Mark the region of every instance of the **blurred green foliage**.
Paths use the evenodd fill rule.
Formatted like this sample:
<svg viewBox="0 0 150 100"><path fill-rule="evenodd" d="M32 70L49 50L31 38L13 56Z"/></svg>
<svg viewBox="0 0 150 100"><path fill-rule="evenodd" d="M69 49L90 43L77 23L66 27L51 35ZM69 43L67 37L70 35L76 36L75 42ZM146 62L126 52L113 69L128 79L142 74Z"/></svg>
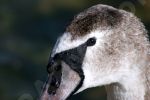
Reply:
<svg viewBox="0 0 150 100"><path fill-rule="evenodd" d="M81 11L93 5L101 3L102 4L107 4L119 8L121 7L127 10L132 11L145 23L147 29L150 30L150 15L149 11L150 7L150 1L146 0L129 0L131 1L123 0L1 0L0 3L0 100L35 100L39 96L41 87L43 83L46 79L47 72L46 71L46 67L50 52L58 36L62 34L65 30L65 28L76 14ZM72 100L80 99L91 100L106 100L106 93L103 86L102 88L97 88L85 90L85 91L72 97Z"/></svg>

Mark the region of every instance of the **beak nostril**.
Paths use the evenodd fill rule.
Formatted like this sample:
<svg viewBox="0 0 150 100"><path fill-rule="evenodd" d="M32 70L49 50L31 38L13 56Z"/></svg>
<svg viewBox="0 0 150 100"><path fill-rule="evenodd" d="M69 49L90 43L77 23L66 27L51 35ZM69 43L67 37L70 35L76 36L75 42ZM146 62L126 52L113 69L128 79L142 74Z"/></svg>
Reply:
<svg viewBox="0 0 150 100"><path fill-rule="evenodd" d="M48 93L53 95L56 94L56 91L60 84L60 82L55 78L57 77L53 76L49 87L48 89Z"/></svg>

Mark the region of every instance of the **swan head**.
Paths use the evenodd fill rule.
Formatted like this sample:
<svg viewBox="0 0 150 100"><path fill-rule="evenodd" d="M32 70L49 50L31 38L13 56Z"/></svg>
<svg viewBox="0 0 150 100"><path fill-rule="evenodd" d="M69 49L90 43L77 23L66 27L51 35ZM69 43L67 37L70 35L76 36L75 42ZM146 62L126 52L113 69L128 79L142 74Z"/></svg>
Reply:
<svg viewBox="0 0 150 100"><path fill-rule="evenodd" d="M128 41L126 38L127 29L131 33L130 27L128 24L134 25L139 24L137 19L134 16L134 15L125 11L121 10L108 6L99 4L88 9L80 13L76 16L74 18L70 25L66 29L63 35L58 38L56 43L52 51L49 62L47 67L48 75L48 79L44 87L42 95L40 100L64 100L71 96L88 88L105 85L121 81L122 76L126 75L127 70L130 70L129 66L128 59L122 57L129 49L129 45L124 42ZM133 30L135 34L144 34L137 29ZM122 66L122 61L126 62ZM131 21L134 20L134 23Z"/></svg>

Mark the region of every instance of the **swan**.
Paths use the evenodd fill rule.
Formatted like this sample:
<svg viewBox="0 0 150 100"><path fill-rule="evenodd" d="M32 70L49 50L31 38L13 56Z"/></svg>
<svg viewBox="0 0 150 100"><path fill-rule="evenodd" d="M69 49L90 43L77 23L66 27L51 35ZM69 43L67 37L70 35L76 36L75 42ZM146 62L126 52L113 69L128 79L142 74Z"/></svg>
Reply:
<svg viewBox="0 0 150 100"><path fill-rule="evenodd" d="M77 15L66 29L66 31L58 38L56 43L51 53L47 68L48 74L48 79L45 84L41 95L40 100L65 100L69 98L73 95L78 93L86 89L99 86L105 86L107 93L107 100L150 100L150 51L150 43L148 39L148 35L144 25L135 15L129 12L106 5L98 4L87 9Z"/></svg>

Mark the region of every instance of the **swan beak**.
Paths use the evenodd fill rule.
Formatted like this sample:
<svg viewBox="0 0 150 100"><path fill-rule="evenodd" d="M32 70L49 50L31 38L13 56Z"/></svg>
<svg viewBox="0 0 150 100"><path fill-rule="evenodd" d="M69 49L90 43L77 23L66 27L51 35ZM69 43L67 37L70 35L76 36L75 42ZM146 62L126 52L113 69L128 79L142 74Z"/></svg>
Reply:
<svg viewBox="0 0 150 100"><path fill-rule="evenodd" d="M65 67L62 68L61 73L62 74L56 73L50 74L48 77L48 79L46 83L43 87L43 90L41 95L40 100L65 100L73 94L73 92L79 83L81 79L77 73L73 70L66 64ZM61 79L59 79L60 77L61 74Z"/></svg>
<svg viewBox="0 0 150 100"><path fill-rule="evenodd" d="M84 44L80 46L79 47L62 52L55 55L54 57L50 58L47 68L49 75L48 79L44 87L43 92L41 98L41 100L65 100L72 95L77 92L82 85L83 84L84 76L82 69L82 64L83 60L86 50L86 45Z"/></svg>

